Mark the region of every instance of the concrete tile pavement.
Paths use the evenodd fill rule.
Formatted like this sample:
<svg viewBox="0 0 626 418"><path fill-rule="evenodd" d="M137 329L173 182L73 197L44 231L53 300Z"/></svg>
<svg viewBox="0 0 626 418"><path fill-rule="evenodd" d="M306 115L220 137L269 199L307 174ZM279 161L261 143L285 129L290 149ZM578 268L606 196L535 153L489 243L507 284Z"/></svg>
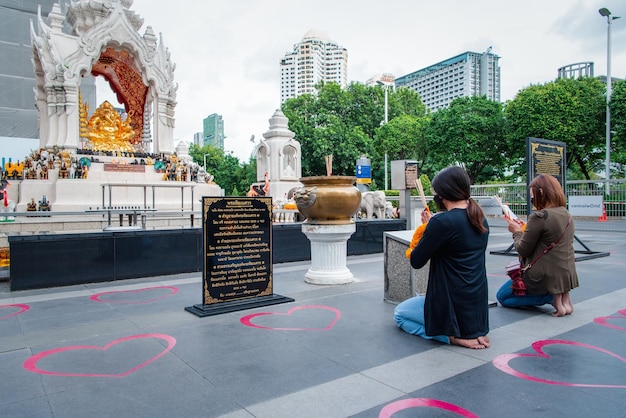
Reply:
<svg viewBox="0 0 626 418"><path fill-rule="evenodd" d="M499 307L490 308L492 348L476 351L447 346L408 335L396 328L392 316L394 306L383 302L383 255L349 257L348 266L359 281L349 285L317 286L303 283L309 262L274 265L274 293L294 298L296 302L202 318L184 311L184 307L201 302L201 277L197 274L155 277L90 285L17 292L0 289L0 417L60 417L109 416L166 417L186 415L242 417L341 417L474 415L483 417L518 416L626 416L626 233L580 230L576 233L594 251L608 251L611 256L576 263L582 286L572 292L575 314L564 318L551 318L551 306L521 311ZM505 279L503 268L509 257L487 254L490 300ZM510 234L502 227L493 227L488 251L505 249L510 243ZM538 347L548 354L539 357Z"/></svg>

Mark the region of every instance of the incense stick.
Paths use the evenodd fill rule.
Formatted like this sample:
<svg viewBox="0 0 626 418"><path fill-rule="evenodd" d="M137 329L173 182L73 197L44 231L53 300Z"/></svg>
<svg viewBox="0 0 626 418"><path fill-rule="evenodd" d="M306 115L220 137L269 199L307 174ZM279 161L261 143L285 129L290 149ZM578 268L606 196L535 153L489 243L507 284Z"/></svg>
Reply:
<svg viewBox="0 0 626 418"><path fill-rule="evenodd" d="M417 178L419 179L415 179L415 183L419 193L420 198L422 202L424 209L429 210L428 208L426 199L422 183L421 184L421 179Z"/></svg>
<svg viewBox="0 0 626 418"><path fill-rule="evenodd" d="M333 156L332 154L327 156L326 155L325 160L327 176L331 176L332 174L332 162Z"/></svg>

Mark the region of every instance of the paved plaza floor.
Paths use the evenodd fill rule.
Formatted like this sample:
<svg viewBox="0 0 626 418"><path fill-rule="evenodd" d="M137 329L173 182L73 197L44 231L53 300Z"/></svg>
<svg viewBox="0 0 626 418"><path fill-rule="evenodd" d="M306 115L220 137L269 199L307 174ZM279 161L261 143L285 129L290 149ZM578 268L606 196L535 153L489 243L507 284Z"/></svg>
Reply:
<svg viewBox="0 0 626 418"><path fill-rule="evenodd" d="M499 306L490 308L491 349L473 350L444 345L406 334L397 328L392 318L394 305L384 302L383 254L349 257L348 266L357 280L349 285L319 286L304 283L309 261L274 265L274 293L294 298L295 302L201 318L185 311L185 307L202 303L202 274L188 274L30 291L10 292L6 283L0 283L0 417L232 417L438 417L442 416L485 417L626 417L626 232L579 231L576 236L594 251L610 252L610 256L577 262L581 287L571 292L576 312L564 318L552 318L550 306L517 311ZM506 278L503 268L510 256L487 254L490 300ZM492 227L488 251L506 250L512 239L504 227ZM41 266L41 275L54 266Z"/></svg>

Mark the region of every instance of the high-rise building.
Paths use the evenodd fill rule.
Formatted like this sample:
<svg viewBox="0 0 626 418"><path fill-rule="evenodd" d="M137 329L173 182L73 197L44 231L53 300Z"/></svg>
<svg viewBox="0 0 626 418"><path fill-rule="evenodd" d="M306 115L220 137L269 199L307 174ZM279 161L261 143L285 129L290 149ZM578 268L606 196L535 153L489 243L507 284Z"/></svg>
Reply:
<svg viewBox="0 0 626 418"><path fill-rule="evenodd" d="M224 150L224 123L221 115L215 113L210 115L203 120L203 146L210 145L214 147L219 149Z"/></svg>
<svg viewBox="0 0 626 418"><path fill-rule="evenodd" d="M33 48L31 44L31 20L36 31L37 29L37 8L41 5L41 16L45 21L53 5L59 0L0 0L0 58L0 115L0 138L4 138L6 142L0 142L3 149L7 141L19 147L18 142L33 144L35 138L39 138L39 130L38 111L35 105L36 101L34 90L36 86L35 73L33 62ZM81 93L83 101L88 103L91 109L95 108L95 83L94 78L87 74L81 82ZM61 1L60 5L63 11L66 6Z"/></svg>
<svg viewBox="0 0 626 418"><path fill-rule="evenodd" d="M330 40L326 33L314 30L310 30L305 34L300 43L295 44L292 52L288 52L280 62L281 78L281 103L303 94L315 94L315 85L321 81L338 83L342 88L347 88L347 62L348 56L347 49Z"/></svg>
<svg viewBox="0 0 626 418"><path fill-rule="evenodd" d="M395 79L396 87L407 87L417 92L425 106L432 111L448 107L453 100L459 97L481 96L485 95L488 99L500 102L501 88L500 68L498 62L500 57L492 53L490 47L485 53L466 52L433 65Z"/></svg>
<svg viewBox="0 0 626 418"><path fill-rule="evenodd" d="M193 136L193 142L195 146L202 147L203 145L203 133L201 132L195 132Z"/></svg>

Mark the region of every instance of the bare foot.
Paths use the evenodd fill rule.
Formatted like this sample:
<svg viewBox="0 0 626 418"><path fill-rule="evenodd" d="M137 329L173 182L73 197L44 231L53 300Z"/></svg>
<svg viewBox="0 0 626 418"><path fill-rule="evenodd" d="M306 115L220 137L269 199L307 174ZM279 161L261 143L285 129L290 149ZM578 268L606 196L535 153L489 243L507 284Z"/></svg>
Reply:
<svg viewBox="0 0 626 418"><path fill-rule="evenodd" d="M565 315L569 315L573 313L573 305L564 301L563 306L565 310Z"/></svg>
<svg viewBox="0 0 626 418"><path fill-rule="evenodd" d="M562 317L566 315L567 315L567 311L565 307L561 304L559 304L553 303L552 305L555 309L555 310L552 314L552 316L557 317Z"/></svg>
<svg viewBox="0 0 626 418"><path fill-rule="evenodd" d="M484 349L489 347L490 343L487 337L482 337L474 339L463 339L450 336L449 338L451 344L460 346L465 348L476 349ZM486 342L485 338L487 338Z"/></svg>
<svg viewBox="0 0 626 418"><path fill-rule="evenodd" d="M557 317L561 317L566 315L567 311L564 305L563 304L563 297L562 299L563 294L556 294L555 293L554 298L552 305L555 309L555 310L552 314L552 316Z"/></svg>
<svg viewBox="0 0 626 418"><path fill-rule="evenodd" d="M486 348L489 348L491 345L489 337L485 335L486 336L481 336L477 338L478 342L484 345L485 345Z"/></svg>
<svg viewBox="0 0 626 418"><path fill-rule="evenodd" d="M565 292L563 295L562 299L563 305L566 311L566 315L568 315L572 314L574 310L569 293L570 292Z"/></svg>

